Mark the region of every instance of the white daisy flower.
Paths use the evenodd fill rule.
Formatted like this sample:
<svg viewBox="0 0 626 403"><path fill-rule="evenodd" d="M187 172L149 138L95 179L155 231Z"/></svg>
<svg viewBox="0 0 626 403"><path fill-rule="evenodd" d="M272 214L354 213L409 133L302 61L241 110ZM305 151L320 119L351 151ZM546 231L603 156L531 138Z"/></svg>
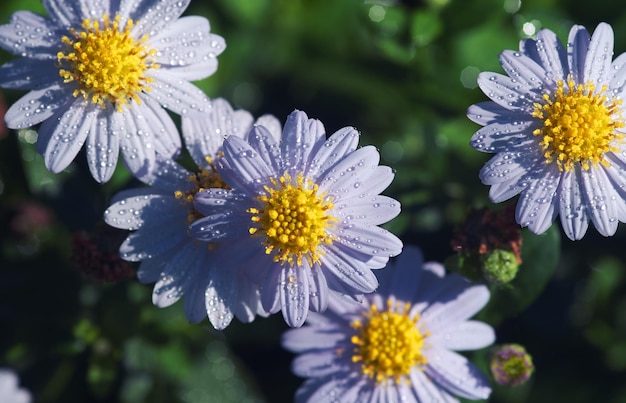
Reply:
<svg viewBox="0 0 626 403"><path fill-rule="evenodd" d="M327 139L321 122L307 117L304 112L295 111L287 118L280 145L264 126L257 126L252 129L247 142L232 135L224 141L224 157L218 163L218 171L232 190L208 189L196 194L195 209L205 216L192 224L189 228L196 238L230 251L231 258L219 262L225 272L241 266L249 279L260 287L263 309L270 313L282 312L288 326L302 326L309 310L322 311L326 308L330 291L358 298L363 294L373 292L379 284L371 269L383 268L390 257L399 254L403 245L397 237L378 226L394 218L400 211L400 204L396 200L378 194L391 183L394 175L389 167L379 166L379 152L372 146L356 149L360 134L350 126L339 130Z"/></svg>
<svg viewBox="0 0 626 403"><path fill-rule="evenodd" d="M11 370L3 368L0 368L0 402L7 403L29 403L33 400L31 394L28 390L19 387L18 378L16 374Z"/></svg>
<svg viewBox="0 0 626 403"><path fill-rule="evenodd" d="M222 99L215 99L206 113L183 117L183 134L192 156L200 171L196 173L191 173L173 161L159 158L153 175L142 177L151 187L121 191L104 214L105 222L114 227L133 231L120 248L120 255L125 260L142 262L138 272L138 279L144 283L156 282L152 298L155 305L159 307L170 306L184 296L184 309L189 322L198 322L207 316L214 327L219 330L228 326L234 315L244 322L252 321L257 312L261 312L257 287L233 271L219 270L218 262L231 257L213 245L199 242L189 236L188 225L201 216L193 207L194 194L204 188L228 188L214 167L220 158L222 143L226 136L244 136L252 126L253 118L247 111L233 111L230 105ZM280 134L279 122L269 115L256 121L273 128L273 133Z"/></svg>
<svg viewBox="0 0 626 403"><path fill-rule="evenodd" d="M491 185L490 198L495 202L501 202L521 193L516 210L516 218L519 224L538 234L546 232L558 214L566 235L573 240L582 239L591 220L601 235L610 236L615 233L619 221L626 221L626 156L623 93L626 76L626 54L613 61L613 32L609 24L601 23L591 37L584 27L573 26L565 47L551 30L541 30L535 39L522 40L519 51L504 51L500 56L500 62L508 76L489 72L480 73L478 85L492 101L475 104L468 109L468 118L485 127L473 134L471 144L476 150L497 154L481 169L480 178L484 184Z"/></svg>
<svg viewBox="0 0 626 403"><path fill-rule="evenodd" d="M6 124L15 130L42 123L36 148L44 155L45 166L55 173L67 168L85 143L88 162L93 177L99 182L105 182L112 176L120 149L124 161L132 174L141 175L152 169L156 152L168 158L176 155L181 148L177 129L163 107L181 115L207 109L207 100L204 93L188 82L210 76L217 68L217 57L225 48L224 39L211 33L208 19L196 16L179 18L191 0L110 1L42 0L49 18L26 11L14 12L9 24L0 26L0 47L20 57L0 67L0 88L32 90L10 107L5 116Z"/></svg>

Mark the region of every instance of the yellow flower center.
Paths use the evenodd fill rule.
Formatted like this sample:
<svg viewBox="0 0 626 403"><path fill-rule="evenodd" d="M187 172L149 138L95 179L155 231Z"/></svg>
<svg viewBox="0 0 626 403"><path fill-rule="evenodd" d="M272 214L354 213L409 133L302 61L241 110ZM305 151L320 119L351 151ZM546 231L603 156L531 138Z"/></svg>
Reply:
<svg viewBox="0 0 626 403"><path fill-rule="evenodd" d="M274 262L301 264L303 255L307 258L310 264L318 262L322 253L319 249L320 244L331 244L334 238L327 233L327 228L338 219L327 214L328 210L333 209L333 203L325 199L324 194L318 194L319 186L308 181L300 173L294 180L286 173L278 179L271 178L272 187L268 186L264 187L266 194L255 198L264 204L262 208L251 208L246 211L252 214L251 220L258 225L249 229L250 234L263 233L266 238L264 243L266 255L275 252Z"/></svg>
<svg viewBox="0 0 626 403"><path fill-rule="evenodd" d="M70 29L72 37L64 36L61 41L67 46L65 52L58 52L57 58L62 67L59 72L65 83L78 82L78 87L73 94L74 98L80 95L87 100L104 108L104 102L114 103L119 111L132 99L139 103L138 93L151 90L148 84L154 80L146 75L147 70L160 67L154 62L155 49L150 49L145 46L148 35L136 40L130 36L134 23L130 18L122 29L119 24L120 18L118 14L113 21L105 14L102 21L85 19L81 26L82 30Z"/></svg>
<svg viewBox="0 0 626 403"><path fill-rule="evenodd" d="M186 191L182 191L178 190L174 192L175 197L181 200L182 204L189 206L189 212L187 218L187 224L190 224L196 220L205 216L195 209L193 205L194 198L197 193L205 189L216 188L231 189L222 179L218 173L212 159L210 157L206 157L206 161L208 162L208 169L201 169L198 173L190 175L188 179L193 185L193 187Z"/></svg>
<svg viewBox="0 0 626 403"><path fill-rule="evenodd" d="M569 171L578 163L586 170L599 163L609 167L608 161L604 157L605 153L616 151L615 140L622 141L623 135L615 130L624 127L619 109L622 100L613 98L609 101L605 94L608 88L604 85L599 92L595 93L596 88L591 82L576 85L573 80L568 79L567 83L559 81L555 93L551 95L547 94L542 95L546 103L535 103L532 116L543 120L543 127L532 132L534 136L543 136L540 143L547 163L556 163L561 171Z"/></svg>
<svg viewBox="0 0 626 403"><path fill-rule="evenodd" d="M419 315L409 316L410 304L406 302L402 313L396 312L393 308L392 300L387 300L387 309L380 313L377 306L372 304L365 323L356 320L350 325L357 331L357 335L352 336L351 341L355 346L352 361L361 363L361 369L363 373L379 382L392 378L398 383L403 379L408 379L411 369L416 366L422 367L427 362L422 353L424 346L424 340L429 334L421 333L417 325Z"/></svg>

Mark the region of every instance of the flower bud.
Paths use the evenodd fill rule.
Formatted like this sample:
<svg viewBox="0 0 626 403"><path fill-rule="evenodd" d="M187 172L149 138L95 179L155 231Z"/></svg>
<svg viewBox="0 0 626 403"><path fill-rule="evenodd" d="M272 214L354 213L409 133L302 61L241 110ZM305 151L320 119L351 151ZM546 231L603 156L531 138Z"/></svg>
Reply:
<svg viewBox="0 0 626 403"><path fill-rule="evenodd" d="M482 268L484 277L490 284L502 284L507 283L514 279L518 271L519 266L515 254L510 251L499 249L497 249L483 256L483 263Z"/></svg>
<svg viewBox="0 0 626 403"><path fill-rule="evenodd" d="M532 361L532 357L528 354L523 346L516 344L506 344L504 345L496 346L493 351L491 356L490 367L492 375L497 383L501 385L512 386L517 386L526 382L530 377L534 371L534 366Z"/></svg>

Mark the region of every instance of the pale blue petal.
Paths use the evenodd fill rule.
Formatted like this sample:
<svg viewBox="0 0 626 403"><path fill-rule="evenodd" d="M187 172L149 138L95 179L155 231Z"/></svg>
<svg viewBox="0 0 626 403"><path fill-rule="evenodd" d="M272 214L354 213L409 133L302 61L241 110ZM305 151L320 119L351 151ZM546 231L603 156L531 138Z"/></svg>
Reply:
<svg viewBox="0 0 626 403"><path fill-rule="evenodd" d="M562 226L564 231L569 238L573 240L581 239L584 235L588 227L589 219L581 194L580 184L580 180L577 176L577 170L573 171L567 171L563 173L560 186L558 191L560 199L559 212Z"/></svg>
<svg viewBox="0 0 626 403"><path fill-rule="evenodd" d="M532 134L533 130L539 127L539 123L535 121L522 120L515 122L493 123L483 128L478 130L472 137L469 144L478 151L492 153L524 151L531 147L538 147L536 138Z"/></svg>
<svg viewBox="0 0 626 403"><path fill-rule="evenodd" d="M107 113L101 115L101 123L106 122L106 124L99 124L96 129L97 136L117 136L120 140L120 147L124 162L129 171L136 177L142 180L152 175L156 161L156 156L154 148L148 148L144 146L143 142L138 133L143 133L135 126L135 121L130 111L126 109L119 113L112 104L109 103Z"/></svg>
<svg viewBox="0 0 626 403"><path fill-rule="evenodd" d="M251 147L258 152L260 156L268 167L275 172L280 172L283 165L282 161L282 157L280 154L280 147L269 130L263 126L255 126L248 132L247 140Z"/></svg>
<svg viewBox="0 0 626 403"><path fill-rule="evenodd" d="M386 223L396 217L400 212L400 203L394 199L381 195L370 195L362 197L354 197L346 200L342 200L341 204L335 205L331 214L345 224L352 222L368 223L374 225L378 225ZM369 182L374 181L373 177Z"/></svg>
<svg viewBox="0 0 626 403"><path fill-rule="evenodd" d="M414 392L419 402L424 403L435 402L439 403L454 402L458 402L458 400L449 396L449 395L443 393L442 389L437 385L427 376L424 373L421 369L414 367L410 373L411 384Z"/></svg>
<svg viewBox="0 0 626 403"><path fill-rule="evenodd" d="M353 225L342 225L332 230L332 235L337 237L337 241L346 247L360 253L371 256L380 255L387 257L398 255L402 249L402 242L394 235L385 229L371 224L354 222Z"/></svg>
<svg viewBox="0 0 626 403"><path fill-rule="evenodd" d="M431 330L431 334L428 339L428 344L444 347L450 350L462 351L465 350L474 350L486 347L494 343L495 339L495 334L492 327L482 322L474 321L465 321L442 328L435 332Z"/></svg>
<svg viewBox="0 0 626 403"><path fill-rule="evenodd" d="M30 127L50 118L55 114L60 115L71 109L73 114L73 109L85 109L87 106L82 99L74 99L72 96L72 89L67 86L62 86L57 83L52 83L49 87L40 88L29 92L13 104L7 111L4 118L8 127L12 129L20 129ZM58 125L56 118L50 124Z"/></svg>
<svg viewBox="0 0 626 403"><path fill-rule="evenodd" d="M198 16L187 16L177 20L165 29L154 36L148 39L147 45L157 50L156 58L159 65L163 66L176 68L212 60L215 65L213 69L208 69L202 78L205 78L212 74L217 68L217 61L216 56L223 52L225 45L224 39L217 35L213 35L209 34L210 28L209 22L206 18Z"/></svg>
<svg viewBox="0 0 626 403"><path fill-rule="evenodd" d="M47 60L35 60L28 58L19 58L3 64L0 68L0 87L7 89L18 89L22 90L33 89L42 85L49 86L53 84L62 85L62 79L59 74L59 69L55 65L55 61Z"/></svg>
<svg viewBox="0 0 626 403"><path fill-rule="evenodd" d="M585 65L590 42L591 38L587 30L582 26L578 25L574 25L570 30L568 38L568 50L567 48L568 61L570 68L570 73L573 80L577 83L585 83Z"/></svg>
<svg viewBox="0 0 626 403"><path fill-rule="evenodd" d="M383 270L375 272L381 283L378 293L382 296L393 296L397 300L405 302L410 302L414 301L420 284L427 272L422 268L423 262L423 255L420 249L412 246L407 246L400 255L398 255L390 266Z"/></svg>
<svg viewBox="0 0 626 403"><path fill-rule="evenodd" d="M164 269L162 278L156 283L153 291L152 300L153 304L161 308L168 307L181 298L185 293L190 284L196 280L198 271L198 265L202 263L206 249L198 247L196 244L188 242L180 247L179 252L170 259Z"/></svg>
<svg viewBox="0 0 626 403"><path fill-rule="evenodd" d="M306 319L310 304L309 294L310 294L308 273L311 269L306 260L304 260L301 265L294 265L291 267L285 267L280 270L280 274L278 286L283 317L288 326L293 327L299 327L303 325Z"/></svg>
<svg viewBox="0 0 626 403"><path fill-rule="evenodd" d="M464 289L459 290L460 279L456 284L449 279L453 276L449 275L446 279L448 282L438 295L436 299L423 311L421 320L425 325L433 334L439 330L453 324L467 320L485 306L491 296L486 286L482 285L471 285L467 280Z"/></svg>
<svg viewBox="0 0 626 403"><path fill-rule="evenodd" d="M319 248L323 254L321 257L322 267L329 271L329 275L335 276L339 283L344 287L349 287L349 290L343 289L335 290L339 292L347 292L348 294L373 292L378 287L378 282L375 276L366 263L353 257L336 247L330 247L324 246ZM331 278L327 278L328 285L332 290L335 283Z"/></svg>
<svg viewBox="0 0 626 403"><path fill-rule="evenodd" d="M545 76L545 70L537 62L520 52L505 50L499 55L500 63L509 77L515 79L515 82L526 87L526 92L533 102L540 101L543 93L543 83Z"/></svg>
<svg viewBox="0 0 626 403"><path fill-rule="evenodd" d="M273 137L276 142L280 142L282 131L282 126L279 120L275 116L271 115L262 115L255 121L254 125L260 126L264 126L271 133Z"/></svg>
<svg viewBox="0 0 626 403"><path fill-rule="evenodd" d="M167 112L151 99L144 97L141 103L131 102L128 106L128 111L124 110L123 115L128 127L127 134L137 137L144 148L149 150L152 149L163 157L168 158L175 158L179 153L181 149L181 141L176 126Z"/></svg>
<svg viewBox="0 0 626 403"><path fill-rule="evenodd" d="M188 6L190 0L143 0L135 5L131 5L125 0L121 2L120 11L134 20L136 24L132 31L132 35L136 38L140 38L144 35L154 36L166 29L172 22L178 19Z"/></svg>
<svg viewBox="0 0 626 403"><path fill-rule="evenodd" d="M210 105L204 113L190 114L183 116L182 121L182 131L186 146L195 162L199 167L203 167L207 165L206 157L216 158L222 147L225 138L232 135L243 138L248 131L252 124L253 118L247 111L234 111L229 103L220 97L211 101Z"/></svg>
<svg viewBox="0 0 626 403"><path fill-rule="evenodd" d="M159 222L164 218L166 219L178 217L184 217L184 209L180 208L179 201L170 196L159 194L152 194L152 189L148 188L134 189L121 192L115 196L114 202L105 210L103 217L106 223L116 228L128 230L136 230L142 227L146 223Z"/></svg>
<svg viewBox="0 0 626 403"><path fill-rule="evenodd" d="M600 23L594 31L585 61L584 70L584 82L592 82L599 90L604 84L608 85L610 79L614 40L613 30L609 24L604 23Z"/></svg>
<svg viewBox="0 0 626 403"><path fill-rule="evenodd" d="M40 128L40 132L44 133L41 140L44 140L45 148L44 157L44 161L47 168L54 173L58 173L67 167L74 159L82 147L88 135L93 136L98 134L89 131L93 126L93 122L97 117L98 110L94 108L85 108L81 101L72 104L69 109L60 111L57 115L50 119L46 120Z"/></svg>
<svg viewBox="0 0 626 403"><path fill-rule="evenodd" d="M517 112L532 113L534 96L528 92L527 88L523 87L509 77L497 73L487 72L483 72L479 74L477 81L480 88L492 101L503 107Z"/></svg>
<svg viewBox="0 0 626 403"><path fill-rule="evenodd" d="M85 131L92 134L87 136L86 153L87 161L91 174L96 181L102 183L107 182L111 177L116 167L119 153L119 136L115 133L102 132L98 127L98 123L106 118L105 114L113 112L110 109L105 111L101 110L97 112L98 118L89 118L85 119L81 131Z"/></svg>
<svg viewBox="0 0 626 403"><path fill-rule="evenodd" d="M521 50L543 67L546 71L546 75L544 79L544 84L551 90L553 86L552 83L556 83L557 81L566 79L569 72L567 61L567 54L566 50L561 42L557 37L555 33L547 29L544 29L539 31L535 40L530 39L525 41Z"/></svg>
<svg viewBox="0 0 626 403"><path fill-rule="evenodd" d="M315 264L308 269L305 268L309 277L309 308L314 312L321 312L325 311L328 305L329 291L325 276L319 264Z"/></svg>
<svg viewBox="0 0 626 403"><path fill-rule="evenodd" d="M171 258L177 251L173 250L168 253L165 253L153 259L146 259L141 262L139 269L137 273L137 278L141 283L146 284L157 282L162 276L161 275L167 263Z"/></svg>
<svg viewBox="0 0 626 403"><path fill-rule="evenodd" d="M445 389L458 396L470 399L487 399L491 392L489 382L481 372L463 356L437 347L432 347L424 350L425 357L427 361L425 372L431 378L438 384Z"/></svg>
<svg viewBox="0 0 626 403"><path fill-rule="evenodd" d="M336 132L327 139L319 149L311 156L311 160L308 172L310 176L316 178L325 174L347 155L355 151L359 140L359 133L353 127L344 127Z"/></svg>
<svg viewBox="0 0 626 403"><path fill-rule="evenodd" d="M485 126L494 123L510 123L528 120L528 113L525 111L514 112L492 101L488 101L482 102L470 106L467 111L467 117L475 123Z"/></svg>
<svg viewBox="0 0 626 403"><path fill-rule="evenodd" d="M305 377L309 378L314 377L322 377L331 375L337 371L337 365L335 362L337 355L336 350L326 350L322 351L315 351L298 355L294 360L292 364L292 369L293 373L300 377Z"/></svg>
<svg viewBox="0 0 626 403"><path fill-rule="evenodd" d="M151 98L165 108L179 115L184 115L188 113L203 112L201 105L208 105L208 98L200 89L184 79L170 75L168 71L156 69L147 72L145 76L155 79L151 84L151 90L143 96Z"/></svg>
<svg viewBox="0 0 626 403"><path fill-rule="evenodd" d="M226 139L223 146L224 152L224 160L229 164L229 168L233 170L232 174L228 169L220 172L223 180L233 188L240 188L242 190L255 195L262 190L261 183L266 183L268 178L276 174L265 162L263 158L244 140L237 137L231 136Z"/></svg>
<svg viewBox="0 0 626 403"><path fill-rule="evenodd" d="M604 167L593 167L589 170L580 169L581 184L581 188L583 192L583 199L585 203L587 212L593 223L597 231L604 236L612 236L616 232L618 223L619 215L618 209L616 201L618 197L608 178Z"/></svg>
<svg viewBox="0 0 626 403"><path fill-rule="evenodd" d="M42 16L28 11L18 11L11 15L10 24L0 25L0 47L13 54L31 59L45 59L51 62L56 61L56 54L62 45L60 35L53 23Z"/></svg>
<svg viewBox="0 0 626 403"><path fill-rule="evenodd" d="M558 213L557 205L558 201L558 190L562 174L554 163L546 166L544 170L536 173L544 175L536 177L522 193L516 207L516 221L523 227L528 227L533 233L540 234L546 231L551 225Z"/></svg>
<svg viewBox="0 0 626 403"><path fill-rule="evenodd" d="M290 329L283 334L281 340L281 345L286 349L295 353L310 351L317 351L327 349L334 350L339 342L344 342L348 340L345 330L334 325L317 325L313 326L304 326L300 328ZM332 311L328 311L323 315L317 315L323 317ZM311 321L307 319L308 325ZM312 319L315 315L311 315Z"/></svg>
<svg viewBox="0 0 626 403"><path fill-rule="evenodd" d="M509 151L499 153L489 160L481 170L479 176L482 182L487 185L491 185L507 181L511 178L518 177L525 173L536 176L531 172L538 169L545 161L539 150L530 149L525 151Z"/></svg>
<svg viewBox="0 0 626 403"><path fill-rule="evenodd" d="M390 185L393 180L395 176L395 171L387 166L378 166L374 168L374 172L371 176L369 180L364 183L360 185L359 189L362 194L367 194L376 195L382 192Z"/></svg>
<svg viewBox="0 0 626 403"><path fill-rule="evenodd" d="M210 322L216 330L223 330L232 322L233 314L231 307L235 304L237 299L236 290L236 279L230 277L230 270L219 267L214 267L211 272L211 285L207 287L203 294L204 304L202 305L205 309Z"/></svg>
<svg viewBox="0 0 626 403"><path fill-rule="evenodd" d="M320 192L327 192L337 200L344 198L353 196L357 194L361 194L359 187L370 179L379 163L380 155L374 146L365 146L347 155L331 169L317 179Z"/></svg>
<svg viewBox="0 0 626 403"><path fill-rule="evenodd" d="M264 310L272 314L276 313L281 309L281 305L279 285L280 278L284 270L279 265L271 263L271 265L267 264L265 266L271 269L265 270L266 274L264 281L260 288L261 296L261 302ZM271 260L266 257L266 261Z"/></svg>
<svg viewBox="0 0 626 403"><path fill-rule="evenodd" d="M305 112L296 110L288 116L284 126L281 144L281 154L283 158L284 165L282 168L294 175L298 173L302 173L306 176L311 176L309 169L311 162L310 156L315 154L325 139L325 130L323 125L318 119L309 119Z"/></svg>

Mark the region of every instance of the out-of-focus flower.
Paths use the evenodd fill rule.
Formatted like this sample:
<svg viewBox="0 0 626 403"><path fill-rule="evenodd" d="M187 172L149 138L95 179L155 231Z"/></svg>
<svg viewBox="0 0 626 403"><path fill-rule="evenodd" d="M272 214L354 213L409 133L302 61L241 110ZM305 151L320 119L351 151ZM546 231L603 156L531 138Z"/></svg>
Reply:
<svg viewBox="0 0 626 403"><path fill-rule="evenodd" d="M42 232L49 228L54 223L55 219L53 212L46 207L36 202L28 200L21 200L18 202L13 202L8 204L5 208L0 210L0 232L13 238L22 241L27 241L32 239Z"/></svg>
<svg viewBox="0 0 626 403"><path fill-rule="evenodd" d="M93 232L89 233L82 231L75 232L72 237L72 248L71 263L74 268L86 278L100 282L117 282L135 275L131 264L121 259L119 255L119 248L127 233L102 224L97 226Z"/></svg>
<svg viewBox="0 0 626 403"><path fill-rule="evenodd" d="M494 343L494 332L490 326L481 322L467 320L486 304L490 294L485 285L473 285L464 278L454 273L446 276L442 265L435 263L423 263L421 251L413 247L406 247L403 253L387 269L377 272L381 288L374 294L367 295L361 304L338 297L331 298L328 310L324 313L310 313L305 327L288 330L281 340L285 348L298 354L293 363L293 371L299 376L309 378L296 393L296 402L336 401L341 402L457 402L456 396L472 399L486 399L491 391L486 377L465 358L453 351L479 349Z"/></svg>
<svg viewBox="0 0 626 403"><path fill-rule="evenodd" d="M93 177L100 182L106 182L112 176L120 149L125 163L133 174L141 175L153 168L156 152L168 158L178 154L181 144L176 127L163 107L181 115L206 110L208 101L201 91L188 82L210 76L217 68L217 57L225 47L222 37L211 34L208 19L196 16L179 18L191 0L104 1L42 0L49 18L26 11L14 12L9 24L0 26L0 47L20 57L0 67L0 88L32 90L10 107L5 116L8 127L16 129L28 127L42 122L36 148L43 154L47 168L56 173L67 167L85 143L88 163Z"/></svg>
<svg viewBox="0 0 626 403"><path fill-rule="evenodd" d="M18 377L13 371L6 369L0 369L0 401L3 403L29 403L32 401L32 397L29 391L18 386Z"/></svg>
<svg viewBox="0 0 626 403"><path fill-rule="evenodd" d="M534 371L534 366L532 361L532 357L528 354L523 346L516 344L507 344L494 347L491 357L490 366L491 372L496 382L501 385L514 386L520 385L528 381Z"/></svg>
<svg viewBox="0 0 626 403"><path fill-rule="evenodd" d="M485 127L473 134L471 144L476 150L497 154L481 169L480 178L484 184L491 185L490 196L494 202L501 202L521 193L516 210L516 222L538 234L546 232L558 214L566 235L573 240L582 239L591 220L602 236L614 235L619 221L626 221L626 145L624 141L624 106L622 102L626 73L626 53L613 61L613 30L608 24L601 23L591 37L583 26L572 26L566 48L551 30L541 30L535 39L522 40L519 51L504 51L500 56L500 62L508 76L490 72L482 72L478 78L478 85L492 101L475 104L468 109L468 118Z"/></svg>
<svg viewBox="0 0 626 403"><path fill-rule="evenodd" d="M195 201L196 210L206 216L194 222L190 228L194 237L230 251L229 258L220 262L221 271L230 271L242 266L246 276L260 287L263 308L271 314L281 310L288 325L297 327L303 325L309 310L322 311L326 309L330 290L357 298L376 289L379 283L371 270L385 267L389 258L400 253L402 244L398 237L377 226L394 218L400 211L400 204L396 200L378 194L391 183L394 175L389 167L379 166L379 152L372 146L356 149L360 134L352 127L342 128L327 139L322 123L296 110L287 118L280 144L263 125L252 128L247 142L233 135L224 141L224 158L218 162L218 170L232 190L208 189L197 193Z"/></svg>
<svg viewBox="0 0 626 403"><path fill-rule="evenodd" d="M165 308L176 302L184 295L184 310L189 321L198 322L207 316L215 329L222 329L229 325L234 315L244 322L252 321L256 313L261 313L257 288L235 271L221 269L221 262L235 258L213 244L207 244L191 238L188 232L188 225L202 216L193 206L194 195L203 189L212 188L225 192L228 187L214 166L222 159L221 154L222 143L227 136L246 136L253 122L252 116L244 111L233 111L230 105L222 99L215 99L206 113L187 117L183 121L183 133L192 156L200 171L193 174L171 160L158 159L155 173L141 178L151 187L126 190L115 196L113 203L104 213L105 222L114 227L134 231L120 247L121 258L131 261L142 261L138 273L139 280L144 283L156 282L152 297L154 305ZM268 135L280 136L280 125L276 119L270 116L265 116L256 121L274 129Z"/></svg>

